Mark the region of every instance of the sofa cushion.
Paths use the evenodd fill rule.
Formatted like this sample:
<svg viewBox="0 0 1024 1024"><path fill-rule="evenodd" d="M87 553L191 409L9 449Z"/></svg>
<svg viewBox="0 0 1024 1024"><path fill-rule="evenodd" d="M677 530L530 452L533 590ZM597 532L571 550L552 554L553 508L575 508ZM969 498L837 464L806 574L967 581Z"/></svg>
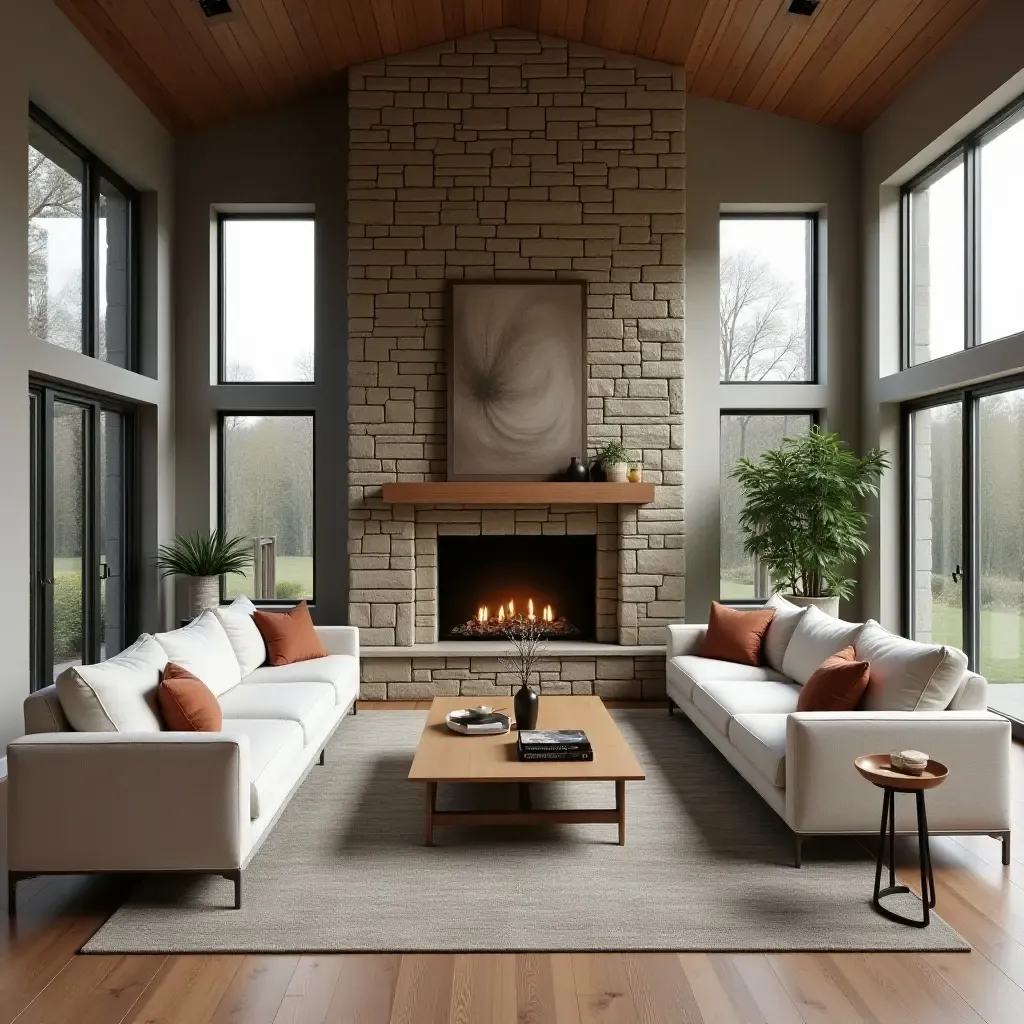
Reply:
<svg viewBox="0 0 1024 1024"><path fill-rule="evenodd" d="M783 659L783 674L800 685L805 684L814 672L830 657L854 642L862 625L834 618L812 606L807 608L797 624Z"/></svg>
<svg viewBox="0 0 1024 1024"><path fill-rule="evenodd" d="M761 650L764 637L774 613L773 609L740 610L723 605L718 602L712 602L707 632L697 653L704 657L758 667L762 662Z"/></svg>
<svg viewBox="0 0 1024 1024"><path fill-rule="evenodd" d="M227 634L216 615L208 609L186 626L170 632L159 633L154 636L166 653L167 659L182 667L203 681L217 697L240 683L241 676L239 664Z"/></svg>
<svg viewBox="0 0 1024 1024"><path fill-rule="evenodd" d="M359 681L359 660L349 655L329 655L322 658L280 666L263 666L250 673L243 681L247 684L310 682L321 682L333 684L337 695L337 705L348 705L358 693Z"/></svg>
<svg viewBox="0 0 1024 1024"><path fill-rule="evenodd" d="M216 698L202 680L173 663L169 663L164 671L158 690L158 700L164 725L169 731L220 732L222 725L222 713Z"/></svg>
<svg viewBox="0 0 1024 1024"><path fill-rule="evenodd" d="M761 682L751 682L731 680L720 680L698 684L693 690L693 703L720 732L727 735L729 722L736 714L753 713L766 714L795 712L800 687L788 682L765 681Z"/></svg>
<svg viewBox="0 0 1024 1024"><path fill-rule="evenodd" d="M290 791L303 767L302 754L304 746L302 729L297 722L269 719L238 719L224 722L225 734L245 734L249 739L250 807L251 819L255 820L263 814L272 814Z"/></svg>
<svg viewBox="0 0 1024 1024"><path fill-rule="evenodd" d="M765 634L762 652L764 662L776 672L782 673L784 656L798 624L807 608L796 606L778 594L773 594L766 603L765 608L774 610L774 615Z"/></svg>
<svg viewBox="0 0 1024 1024"><path fill-rule="evenodd" d="M240 595L228 606L214 609L215 614L226 632L239 665L241 676L245 676L264 663L267 657L267 649L261 633L253 620L253 613L257 610L246 595Z"/></svg>
<svg viewBox="0 0 1024 1024"><path fill-rule="evenodd" d="M743 754L765 779L776 788L785 788L786 782L785 769L787 714L738 714L729 723L728 736L734 747Z"/></svg>
<svg viewBox="0 0 1024 1024"><path fill-rule="evenodd" d="M334 714L336 695L332 685L321 682L290 682L257 684L243 683L220 696L220 707L226 721L233 719L277 719L296 722L302 726L305 743L311 742L318 733L325 719Z"/></svg>
<svg viewBox="0 0 1024 1024"><path fill-rule="evenodd" d="M63 671L56 681L57 694L66 717L73 729L82 732L156 732L162 729L157 699L160 674L168 660L162 646L150 634L143 634L135 643L112 658L96 664L72 666Z"/></svg>
<svg viewBox="0 0 1024 1024"><path fill-rule="evenodd" d="M685 697L692 701L694 686L700 683L721 680L746 681L751 683L771 681L783 681L784 677L770 669L765 667L740 665L734 662L716 660L694 655L681 655L669 659L667 667L668 678L681 688Z"/></svg>
<svg viewBox="0 0 1024 1024"><path fill-rule="evenodd" d="M301 601L289 612L267 612L256 610L253 615L253 619L264 639L267 649L267 660L271 666L280 666L323 657L327 655L316 633L306 601Z"/></svg>
<svg viewBox="0 0 1024 1024"><path fill-rule="evenodd" d="M933 711L946 709L957 692L967 667L967 656L956 648L920 643L892 634L874 620L869 620L860 633L855 644L857 657L870 663L870 681L862 703L863 709L871 711Z"/></svg>
<svg viewBox="0 0 1024 1024"><path fill-rule="evenodd" d="M856 708L869 684L869 666L867 661L856 661L853 647L849 646L827 659L801 689L797 707L798 711L834 712L852 710Z"/></svg>

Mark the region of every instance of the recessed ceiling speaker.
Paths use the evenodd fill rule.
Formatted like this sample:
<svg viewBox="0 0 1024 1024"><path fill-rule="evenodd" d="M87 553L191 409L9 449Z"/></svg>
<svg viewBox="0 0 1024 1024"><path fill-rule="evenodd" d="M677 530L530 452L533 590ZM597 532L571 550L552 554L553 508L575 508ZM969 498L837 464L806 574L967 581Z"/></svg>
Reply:
<svg viewBox="0 0 1024 1024"><path fill-rule="evenodd" d="M788 8L788 12L792 14L806 16L811 16L815 11L819 5L820 0L792 0Z"/></svg>
<svg viewBox="0 0 1024 1024"><path fill-rule="evenodd" d="M228 0L199 0L199 6L205 16L209 18L215 17L231 13L232 9Z"/></svg>

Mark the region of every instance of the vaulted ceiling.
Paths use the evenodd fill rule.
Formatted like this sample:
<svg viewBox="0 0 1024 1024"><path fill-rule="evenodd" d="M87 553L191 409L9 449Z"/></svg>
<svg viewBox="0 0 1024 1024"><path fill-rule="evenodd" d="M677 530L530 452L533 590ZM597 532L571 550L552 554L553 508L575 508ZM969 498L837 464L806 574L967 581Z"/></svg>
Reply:
<svg viewBox="0 0 1024 1024"><path fill-rule="evenodd" d="M810 18L788 13L789 0L230 0L233 13L207 20L196 0L53 0L172 132L188 132L323 87L349 66L500 26L529 29L686 67L688 89L697 94L826 125L861 131L884 110L912 76L987 5L987 0L823 0Z"/></svg>

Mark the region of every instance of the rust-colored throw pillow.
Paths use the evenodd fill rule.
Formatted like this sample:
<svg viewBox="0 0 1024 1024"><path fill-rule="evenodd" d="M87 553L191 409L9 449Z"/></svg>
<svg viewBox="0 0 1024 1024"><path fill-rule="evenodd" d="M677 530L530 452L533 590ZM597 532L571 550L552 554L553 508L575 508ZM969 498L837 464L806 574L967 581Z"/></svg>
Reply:
<svg viewBox="0 0 1024 1024"><path fill-rule="evenodd" d="M763 639L775 613L775 609L738 610L713 601L707 632L698 654L703 657L754 666L760 665Z"/></svg>
<svg viewBox="0 0 1024 1024"><path fill-rule="evenodd" d="M267 645L268 663L272 666L280 666L302 661L325 657L326 653L315 631L306 602L302 600L295 608L286 613L257 611L253 612L253 619Z"/></svg>
<svg viewBox="0 0 1024 1024"><path fill-rule="evenodd" d="M171 731L216 732L221 730L223 722L221 709L215 696L203 681L177 664L168 663L164 670L157 692L158 703L165 728Z"/></svg>
<svg viewBox="0 0 1024 1024"><path fill-rule="evenodd" d="M801 690L797 705L797 711L847 711L856 708L868 686L870 677L869 662L856 661L854 647L848 646L826 660L811 676Z"/></svg>

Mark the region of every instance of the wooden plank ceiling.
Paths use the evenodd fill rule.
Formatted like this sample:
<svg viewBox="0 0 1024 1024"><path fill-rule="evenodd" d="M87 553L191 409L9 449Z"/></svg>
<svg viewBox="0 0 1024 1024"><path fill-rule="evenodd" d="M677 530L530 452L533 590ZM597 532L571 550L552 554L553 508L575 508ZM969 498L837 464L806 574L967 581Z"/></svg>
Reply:
<svg viewBox="0 0 1024 1024"><path fill-rule="evenodd" d="M957 35L989 0L823 0L812 17L788 14L789 0L230 0L233 13L211 20L203 16L197 0L53 0L172 132L189 132L323 87L351 65L505 25L533 30L686 67L688 87L694 93L812 122L858 131L871 124L926 61Z"/></svg>

